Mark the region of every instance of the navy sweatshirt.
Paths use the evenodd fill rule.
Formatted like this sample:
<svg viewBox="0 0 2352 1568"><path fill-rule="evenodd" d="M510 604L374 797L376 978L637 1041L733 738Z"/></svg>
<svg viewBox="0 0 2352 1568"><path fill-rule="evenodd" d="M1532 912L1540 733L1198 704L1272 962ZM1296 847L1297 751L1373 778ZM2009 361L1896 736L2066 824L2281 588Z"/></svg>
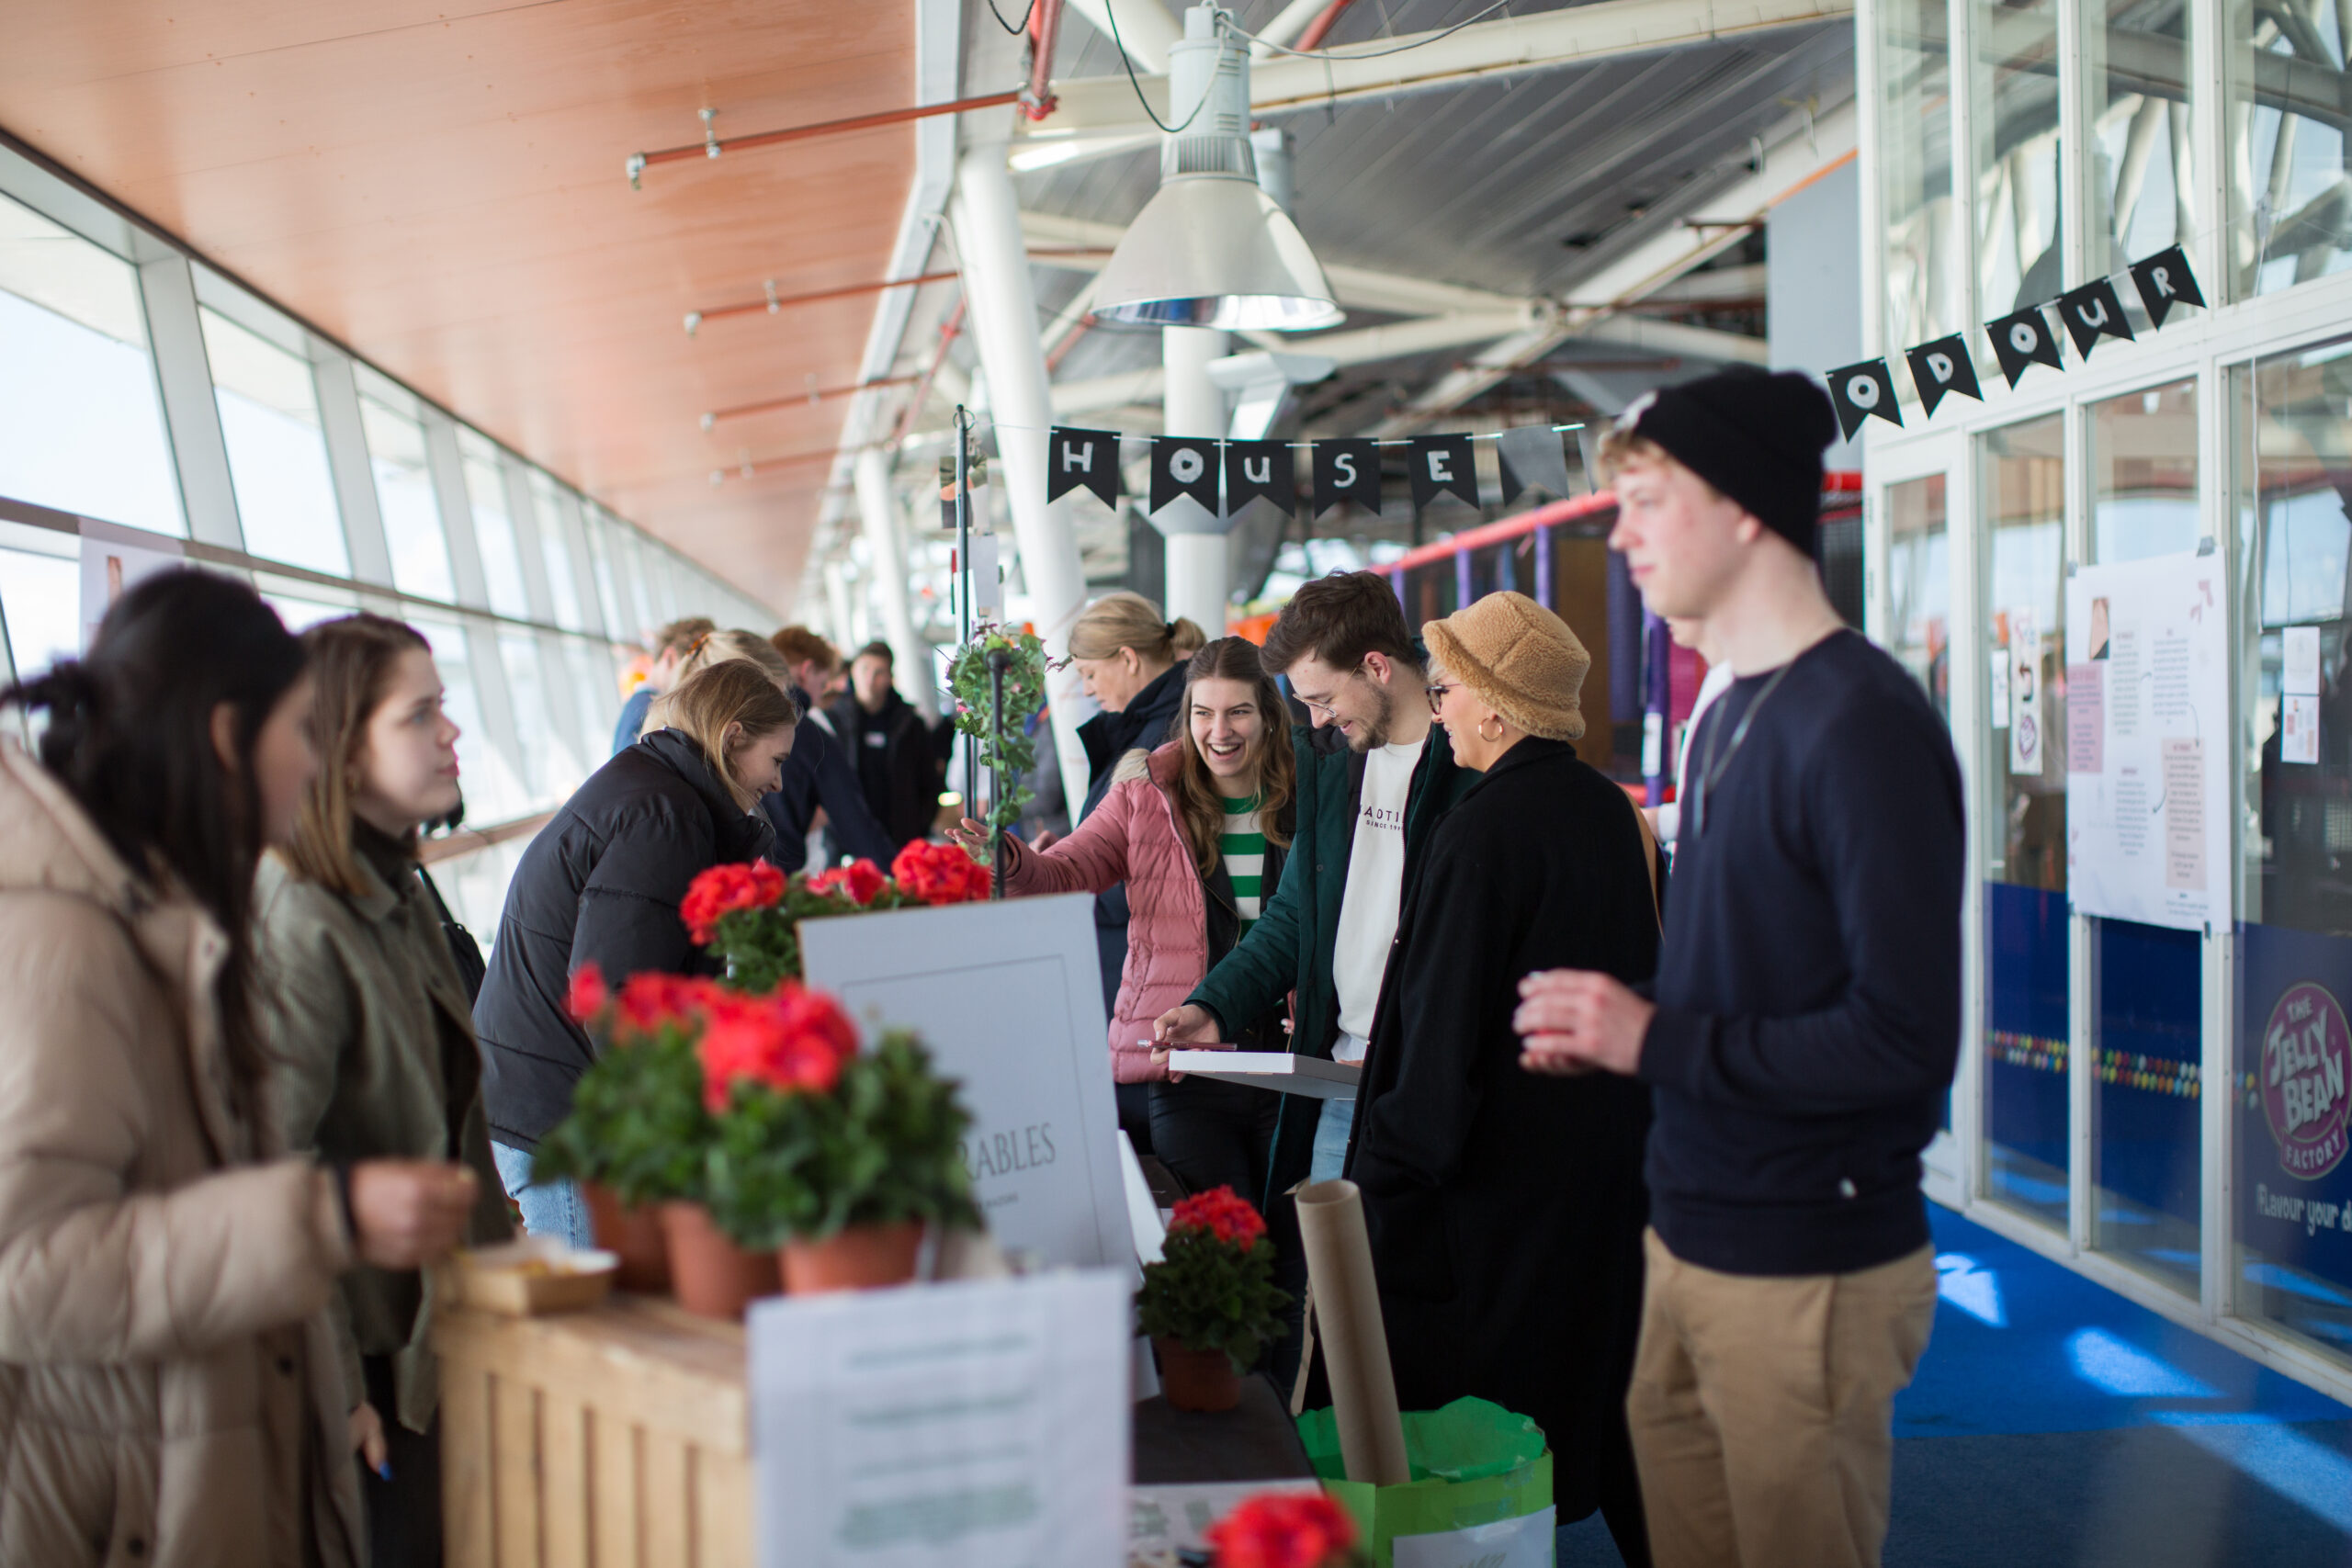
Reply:
<svg viewBox="0 0 2352 1568"><path fill-rule="evenodd" d="M1638 1067L1656 1099L1646 1164L1655 1228L1676 1258L1725 1273L1777 1276L1845 1272L1893 1260L1928 1242L1919 1155L1934 1134L1959 1050L1964 835L1961 780L1946 728L1909 674L1860 635L1842 630L1801 654L1760 705L1772 671L1736 681L1691 734L1687 789L1650 1027ZM1736 751L1731 741L1752 707L1754 717Z"/></svg>

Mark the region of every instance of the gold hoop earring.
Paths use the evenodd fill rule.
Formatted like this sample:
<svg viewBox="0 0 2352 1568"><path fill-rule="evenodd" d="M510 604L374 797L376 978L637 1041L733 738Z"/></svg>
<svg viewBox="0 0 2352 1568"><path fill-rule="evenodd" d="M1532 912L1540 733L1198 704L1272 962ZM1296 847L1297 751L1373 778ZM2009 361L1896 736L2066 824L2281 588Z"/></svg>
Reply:
<svg viewBox="0 0 2352 1568"><path fill-rule="evenodd" d="M1490 715L1480 722L1477 730L1480 739L1491 742L1498 741L1502 739L1505 727L1504 721L1498 716ZM1489 721L1496 725L1496 732L1492 735L1487 734L1486 726Z"/></svg>

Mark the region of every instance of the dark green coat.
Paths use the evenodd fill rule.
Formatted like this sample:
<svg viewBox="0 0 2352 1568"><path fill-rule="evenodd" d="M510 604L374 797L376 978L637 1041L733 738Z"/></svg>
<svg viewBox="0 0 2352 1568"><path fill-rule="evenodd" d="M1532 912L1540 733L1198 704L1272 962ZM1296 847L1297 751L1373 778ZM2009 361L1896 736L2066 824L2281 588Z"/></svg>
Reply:
<svg viewBox="0 0 2352 1568"><path fill-rule="evenodd" d="M1209 1010L1222 1024L1225 1036L1295 995L1292 1051L1329 1060L1338 1035L1334 955L1366 759L1350 750L1338 730L1293 726L1298 781L1295 834L1276 891L1243 941L1204 977L1187 1000ZM1406 817L1407 855L1433 822L1478 776L1456 766L1443 728L1433 724L1410 786ZM1307 1175L1320 1100L1284 1095L1261 1211L1274 1213L1274 1198Z"/></svg>

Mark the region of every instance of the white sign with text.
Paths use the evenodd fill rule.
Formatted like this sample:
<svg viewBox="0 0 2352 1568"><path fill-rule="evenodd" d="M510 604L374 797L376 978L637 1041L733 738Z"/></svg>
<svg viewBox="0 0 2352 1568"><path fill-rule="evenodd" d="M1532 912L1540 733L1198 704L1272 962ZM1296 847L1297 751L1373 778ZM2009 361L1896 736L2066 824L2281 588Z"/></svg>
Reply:
<svg viewBox="0 0 2352 1568"><path fill-rule="evenodd" d="M835 994L869 1034L885 1026L911 1029L929 1045L943 1073L961 1080L964 1102L976 1119L965 1155L992 1237L1011 1253L1031 1253L1046 1266L1133 1268L1135 1255L1117 1152L1117 1125L1091 895L1076 894L808 920L799 926L808 984Z"/></svg>

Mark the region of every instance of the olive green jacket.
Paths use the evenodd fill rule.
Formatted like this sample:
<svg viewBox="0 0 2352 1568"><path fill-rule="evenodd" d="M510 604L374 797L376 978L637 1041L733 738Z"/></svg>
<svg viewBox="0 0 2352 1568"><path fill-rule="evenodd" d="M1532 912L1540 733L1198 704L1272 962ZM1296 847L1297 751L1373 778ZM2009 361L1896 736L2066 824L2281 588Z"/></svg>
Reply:
<svg viewBox="0 0 2352 1568"><path fill-rule="evenodd" d="M274 852L263 858L255 887L261 1034L269 1063L262 1112L284 1145L339 1164L379 1157L459 1159L474 1169L481 1186L468 1240L476 1245L509 1239L514 1228L492 1156L480 1091L481 1060L463 986L434 906L413 870L396 891L363 856L355 858L368 886L362 896L346 896L303 878ZM429 1275L360 1267L344 1278L337 1314L349 1405L366 1399L360 1356L394 1356L399 1410L379 1413L421 1432L428 1427L436 1403L437 1371L429 1348L432 1288Z"/></svg>

